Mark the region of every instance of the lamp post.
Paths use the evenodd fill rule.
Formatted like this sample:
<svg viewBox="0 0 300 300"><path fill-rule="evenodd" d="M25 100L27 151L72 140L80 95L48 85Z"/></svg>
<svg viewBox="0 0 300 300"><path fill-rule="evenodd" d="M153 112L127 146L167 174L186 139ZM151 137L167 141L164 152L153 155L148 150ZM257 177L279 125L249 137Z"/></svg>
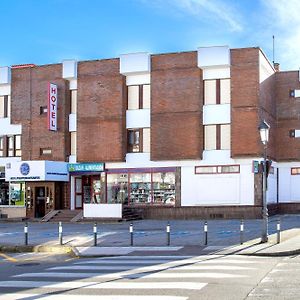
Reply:
<svg viewBox="0 0 300 300"><path fill-rule="evenodd" d="M263 223L262 235L261 239L261 243L266 243L268 240L268 216L267 201L266 197L267 185L267 170L266 165L267 149L267 145L269 138L269 132L270 126L264 121L262 121L259 126L258 128L260 133L261 141L264 146L264 151L263 172L263 207L262 211Z"/></svg>

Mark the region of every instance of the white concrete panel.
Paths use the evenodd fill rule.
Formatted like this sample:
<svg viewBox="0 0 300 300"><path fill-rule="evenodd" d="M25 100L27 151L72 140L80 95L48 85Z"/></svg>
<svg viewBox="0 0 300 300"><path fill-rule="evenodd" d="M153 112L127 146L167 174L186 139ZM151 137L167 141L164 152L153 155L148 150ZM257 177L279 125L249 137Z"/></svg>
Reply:
<svg viewBox="0 0 300 300"><path fill-rule="evenodd" d="M140 53L124 54L120 55L120 73L124 75L130 74L149 73L150 73L151 69L151 65L150 54L145 52Z"/></svg>
<svg viewBox="0 0 300 300"><path fill-rule="evenodd" d="M273 68L270 63L261 51L259 53L259 82L261 83L274 74L275 72Z"/></svg>
<svg viewBox="0 0 300 300"><path fill-rule="evenodd" d="M17 135L22 133L22 126L20 125L12 125L10 122L10 118L1 118L0 121L0 135Z"/></svg>
<svg viewBox="0 0 300 300"><path fill-rule="evenodd" d="M204 105L203 108L203 125L210 125L223 124L227 124L231 122L231 109L230 104L219 104L215 105Z"/></svg>
<svg viewBox="0 0 300 300"><path fill-rule="evenodd" d="M130 75L126 76L126 86L133 85L150 84L151 82L151 77L150 73L148 74Z"/></svg>
<svg viewBox="0 0 300 300"><path fill-rule="evenodd" d="M291 171L290 167L279 167L279 202L290 202L291 200Z"/></svg>
<svg viewBox="0 0 300 300"><path fill-rule="evenodd" d="M230 155L231 155L231 151L229 150L204 150L203 153L203 159L204 163L208 163L210 164L212 163L217 164L232 161Z"/></svg>
<svg viewBox="0 0 300 300"><path fill-rule="evenodd" d="M127 153L126 156L126 163L130 165L131 163L132 167L139 167L147 165L149 165L150 159L150 153ZM107 167L107 164L106 165Z"/></svg>
<svg viewBox="0 0 300 300"><path fill-rule="evenodd" d="M130 129L139 128L146 128L150 127L150 109L141 109L137 110L127 110L126 113L126 128L132 128Z"/></svg>
<svg viewBox="0 0 300 300"><path fill-rule="evenodd" d="M77 163L77 156L75 155L70 155L69 158L69 163Z"/></svg>
<svg viewBox="0 0 300 300"><path fill-rule="evenodd" d="M300 202L300 175L290 175L291 180L290 181L291 185L290 187L291 193L290 202Z"/></svg>
<svg viewBox="0 0 300 300"><path fill-rule="evenodd" d="M240 174L230 174L194 175L194 167L182 167L181 170L181 200L182 206L207 205L235 205L240 203Z"/></svg>
<svg viewBox="0 0 300 300"><path fill-rule="evenodd" d="M0 85L0 96L10 95L11 93L11 85L9 84L5 84L7 85Z"/></svg>
<svg viewBox="0 0 300 300"><path fill-rule="evenodd" d="M77 90L77 79L70 79L69 82L69 89L72 90Z"/></svg>
<svg viewBox="0 0 300 300"><path fill-rule="evenodd" d="M67 79L72 79L77 78L77 61L75 60L64 60L62 63L63 67L63 71L62 78Z"/></svg>
<svg viewBox="0 0 300 300"><path fill-rule="evenodd" d="M229 66L230 64L230 50L228 46L216 46L212 47L200 47L196 50L198 50L198 67L200 68L204 68L216 66L223 66L225 65Z"/></svg>
<svg viewBox="0 0 300 300"><path fill-rule="evenodd" d="M70 177L70 184L72 193L71 191L70 196L70 208L71 210L75 210L75 192L74 194L75 188L75 177L73 176Z"/></svg>
<svg viewBox="0 0 300 300"><path fill-rule="evenodd" d="M241 164L240 167L240 203L243 205L254 205L254 175L252 171L252 160L250 160L245 164Z"/></svg>
<svg viewBox="0 0 300 300"><path fill-rule="evenodd" d="M21 160L21 158L19 157L0 157L0 166L2 166L6 167L7 165L9 166L13 163L22 161Z"/></svg>
<svg viewBox="0 0 300 300"><path fill-rule="evenodd" d="M11 80L11 71L10 67L0 67L0 84L10 84Z"/></svg>
<svg viewBox="0 0 300 300"><path fill-rule="evenodd" d="M276 203L277 201L277 168L274 168L274 174L269 174L267 181L268 180L267 200L267 203Z"/></svg>
<svg viewBox="0 0 300 300"><path fill-rule="evenodd" d="M230 67L211 67L213 68L209 68L203 69L203 80L218 79L225 79L230 78Z"/></svg>
<svg viewBox="0 0 300 300"><path fill-rule="evenodd" d="M86 218L96 218L94 217L103 218L122 218L122 204L85 204L84 202L83 215Z"/></svg>
<svg viewBox="0 0 300 300"><path fill-rule="evenodd" d="M69 132L73 132L77 131L77 114L69 114Z"/></svg>

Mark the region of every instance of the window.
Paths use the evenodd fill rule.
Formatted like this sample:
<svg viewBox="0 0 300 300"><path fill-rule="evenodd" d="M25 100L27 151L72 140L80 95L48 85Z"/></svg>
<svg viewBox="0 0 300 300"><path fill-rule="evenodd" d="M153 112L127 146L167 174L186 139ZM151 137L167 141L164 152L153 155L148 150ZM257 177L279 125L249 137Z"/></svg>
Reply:
<svg viewBox="0 0 300 300"><path fill-rule="evenodd" d="M76 114L77 112L77 90L71 90L71 106L70 110L71 114Z"/></svg>
<svg viewBox="0 0 300 300"><path fill-rule="evenodd" d="M1 205L24 206L25 202L25 183L20 183L12 182L8 183L0 181L0 205Z"/></svg>
<svg viewBox="0 0 300 300"><path fill-rule="evenodd" d="M70 133L71 147L71 153L69 154L73 155L76 155L76 141L77 135L76 137L76 132L72 132Z"/></svg>
<svg viewBox="0 0 300 300"><path fill-rule="evenodd" d="M6 118L10 116L10 100L8 95L4 95L6 96L0 96L0 118Z"/></svg>
<svg viewBox="0 0 300 300"><path fill-rule="evenodd" d="M300 175L300 167L293 167L295 168L291 168L291 175Z"/></svg>
<svg viewBox="0 0 300 300"><path fill-rule="evenodd" d="M231 141L230 124L222 124L220 125L205 125L204 128L204 149L207 150L230 150L231 146Z"/></svg>
<svg viewBox="0 0 300 300"><path fill-rule="evenodd" d="M205 80L204 83L204 105L226 104L229 104L230 102L231 95L230 90L230 79L216 79L212 80Z"/></svg>
<svg viewBox="0 0 300 300"><path fill-rule="evenodd" d="M122 173L118 174L107 174L107 202L110 203L117 203L128 204L128 174L125 174Z"/></svg>
<svg viewBox="0 0 300 300"><path fill-rule="evenodd" d="M8 136L7 139L7 151L8 157L12 157L15 156L14 153L14 136Z"/></svg>
<svg viewBox="0 0 300 300"><path fill-rule="evenodd" d="M218 166L196 166L195 169L195 174L225 174L236 173L240 173L240 166L238 165L220 165Z"/></svg>
<svg viewBox="0 0 300 300"><path fill-rule="evenodd" d="M15 138L15 155L13 156L21 157L22 153L21 146L21 137L20 135L16 135Z"/></svg>
<svg viewBox="0 0 300 300"><path fill-rule="evenodd" d="M3 157L4 155L4 138L2 135L0 138L0 157Z"/></svg>
<svg viewBox="0 0 300 300"><path fill-rule="evenodd" d="M151 108L150 107L150 85L148 84L146 85L136 85L128 86L128 110L145 109Z"/></svg>
<svg viewBox="0 0 300 300"><path fill-rule="evenodd" d="M174 205L175 203L175 173L173 172L168 172L164 173L153 173L153 180L152 178L153 184L153 202L157 204L169 204Z"/></svg>
<svg viewBox="0 0 300 300"><path fill-rule="evenodd" d="M130 153L145 152L150 152L150 128L142 128L138 129L132 129L128 130L128 152Z"/></svg>
<svg viewBox="0 0 300 300"><path fill-rule="evenodd" d="M52 149L50 148L40 148L40 155L52 155Z"/></svg>
<svg viewBox="0 0 300 300"><path fill-rule="evenodd" d="M40 106L40 115L48 114L47 113L48 111L48 107L46 106Z"/></svg>

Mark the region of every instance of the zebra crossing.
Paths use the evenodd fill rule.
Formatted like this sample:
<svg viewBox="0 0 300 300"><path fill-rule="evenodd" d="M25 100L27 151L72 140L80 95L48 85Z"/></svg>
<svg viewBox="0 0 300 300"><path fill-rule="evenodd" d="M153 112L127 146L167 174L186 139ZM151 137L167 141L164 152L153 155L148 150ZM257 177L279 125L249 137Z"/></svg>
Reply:
<svg viewBox="0 0 300 300"><path fill-rule="evenodd" d="M135 300L179 300L194 299L195 293L199 295L204 289L208 288L211 281L216 280L225 280L246 279L250 276L249 272L255 273L259 258L252 259L237 257L221 257L217 255L209 255L205 256L122 256L105 258L83 259L57 266L48 267L40 272L27 272L14 275L4 281L0 281L0 300L19 299L71 299L75 300L84 297L88 300L92 299L105 300L124 300L128 299Z"/></svg>

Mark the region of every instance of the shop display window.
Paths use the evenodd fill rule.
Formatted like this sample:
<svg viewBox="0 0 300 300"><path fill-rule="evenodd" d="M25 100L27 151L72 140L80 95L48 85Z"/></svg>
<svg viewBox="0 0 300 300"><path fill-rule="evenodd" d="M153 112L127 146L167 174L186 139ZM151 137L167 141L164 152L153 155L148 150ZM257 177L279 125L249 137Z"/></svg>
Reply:
<svg viewBox="0 0 300 300"><path fill-rule="evenodd" d="M4 182L0 184L0 205L22 206L26 205L25 204L25 183L11 183L8 185L9 184Z"/></svg>
<svg viewBox="0 0 300 300"><path fill-rule="evenodd" d="M108 174L107 177L107 203L117 203L128 204L128 174Z"/></svg>
<svg viewBox="0 0 300 300"><path fill-rule="evenodd" d="M153 202L157 204L161 204L174 205L175 203L175 173L171 172L166 172L168 173L153 173Z"/></svg>
<svg viewBox="0 0 300 300"><path fill-rule="evenodd" d="M130 176L130 202L133 204L150 204L152 201L151 177L151 173L131 173Z"/></svg>
<svg viewBox="0 0 300 300"><path fill-rule="evenodd" d="M0 205L9 205L9 185L7 181L6 183L3 179L3 181L0 181Z"/></svg>

